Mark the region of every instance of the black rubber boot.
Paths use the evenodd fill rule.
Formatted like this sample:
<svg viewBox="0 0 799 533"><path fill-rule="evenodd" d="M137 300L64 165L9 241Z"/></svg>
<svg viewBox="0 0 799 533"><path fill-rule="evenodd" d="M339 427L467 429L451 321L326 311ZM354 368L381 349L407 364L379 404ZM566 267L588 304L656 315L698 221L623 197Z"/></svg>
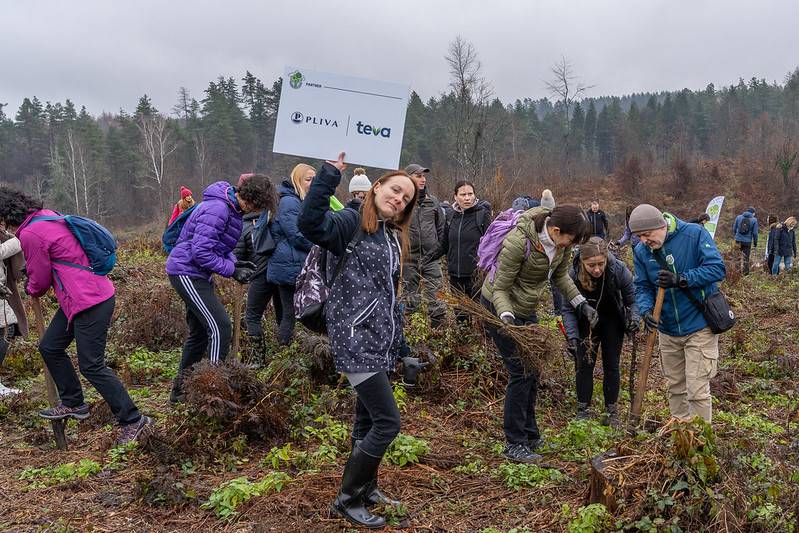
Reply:
<svg viewBox="0 0 799 533"><path fill-rule="evenodd" d="M368 483L364 495L364 501L367 506L382 505L387 505L397 507L401 505L400 501L392 499L384 494L378 487L378 469L376 469L373 479ZM361 442L361 439L353 439L353 449Z"/></svg>
<svg viewBox="0 0 799 533"><path fill-rule="evenodd" d="M173 385L170 395L169 400L172 404L176 404L185 402L185 394L182 389L183 389L183 381L182 374L178 372L178 375L174 378Z"/></svg>
<svg viewBox="0 0 799 533"><path fill-rule="evenodd" d="M340 492L331 506L332 511L355 525L371 529L379 529L384 527L386 522L385 518L372 514L365 506L364 496L372 481L376 476L377 469L382 458L370 456L364 452L356 444L344 468Z"/></svg>

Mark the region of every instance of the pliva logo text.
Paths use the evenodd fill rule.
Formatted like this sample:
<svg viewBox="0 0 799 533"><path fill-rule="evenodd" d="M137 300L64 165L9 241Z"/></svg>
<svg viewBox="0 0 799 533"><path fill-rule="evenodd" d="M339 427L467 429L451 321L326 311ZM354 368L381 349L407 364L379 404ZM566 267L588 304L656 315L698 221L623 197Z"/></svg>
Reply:
<svg viewBox="0 0 799 533"><path fill-rule="evenodd" d="M291 115L291 120L296 124L307 124L337 128L339 127L337 120L309 115L304 115L302 112L296 111Z"/></svg>

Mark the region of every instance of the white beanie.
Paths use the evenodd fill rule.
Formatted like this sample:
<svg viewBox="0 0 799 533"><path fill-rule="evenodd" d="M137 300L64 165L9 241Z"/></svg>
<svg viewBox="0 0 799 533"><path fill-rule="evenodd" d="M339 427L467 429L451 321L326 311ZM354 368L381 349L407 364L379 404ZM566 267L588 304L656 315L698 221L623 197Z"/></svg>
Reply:
<svg viewBox="0 0 799 533"><path fill-rule="evenodd" d="M554 209L556 205L552 193L549 189L544 189L542 192L542 197L540 203L542 207L546 207L552 209Z"/></svg>
<svg viewBox="0 0 799 533"><path fill-rule="evenodd" d="M362 174L353 176L349 183L349 193L358 192L366 192L370 190L372 184L366 174Z"/></svg>

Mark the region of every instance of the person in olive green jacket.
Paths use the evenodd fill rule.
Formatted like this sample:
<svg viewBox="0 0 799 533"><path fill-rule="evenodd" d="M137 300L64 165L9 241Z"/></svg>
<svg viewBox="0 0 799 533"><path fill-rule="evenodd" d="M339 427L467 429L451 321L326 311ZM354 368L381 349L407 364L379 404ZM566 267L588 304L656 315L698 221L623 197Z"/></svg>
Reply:
<svg viewBox="0 0 799 533"><path fill-rule="evenodd" d="M542 298L550 296L546 281L550 280L569 302L593 327L598 319L596 311L585 300L568 274L571 260L572 245L586 242L591 237L591 227L583 211L576 205L562 205L552 209L541 207L532 208L521 215L517 224L504 238L494 274L487 276L481 291L481 303L506 324L523 325L535 322L535 307ZM542 444L535 417L535 407L538 377L535 372L526 372L518 356L518 347L512 339L497 328L487 324L486 330L495 343L509 374L505 400L503 425L507 443L504 453L505 457L516 462L534 462L542 457L533 451Z"/></svg>

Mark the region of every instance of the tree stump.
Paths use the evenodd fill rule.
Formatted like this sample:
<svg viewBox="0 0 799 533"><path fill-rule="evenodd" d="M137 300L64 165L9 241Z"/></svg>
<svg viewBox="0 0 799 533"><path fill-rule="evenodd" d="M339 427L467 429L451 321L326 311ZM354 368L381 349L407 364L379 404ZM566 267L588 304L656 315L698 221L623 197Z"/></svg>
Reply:
<svg viewBox="0 0 799 533"><path fill-rule="evenodd" d="M607 508L609 512L613 513L618 508L616 497L617 489L604 473L604 460L617 456L615 450L611 450L595 456L591 460L590 464L591 468L590 483L589 503L601 503Z"/></svg>

